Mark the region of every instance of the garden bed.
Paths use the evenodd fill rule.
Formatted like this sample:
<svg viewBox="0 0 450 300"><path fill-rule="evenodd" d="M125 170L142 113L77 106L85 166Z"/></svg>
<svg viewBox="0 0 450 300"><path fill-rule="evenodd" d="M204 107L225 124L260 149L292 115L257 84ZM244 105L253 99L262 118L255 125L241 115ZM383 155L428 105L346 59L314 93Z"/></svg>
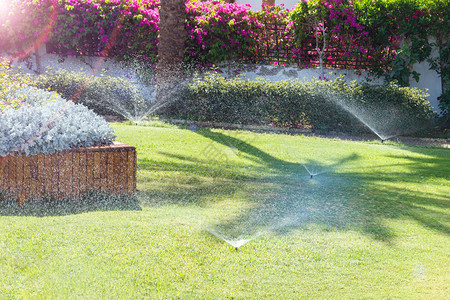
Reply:
<svg viewBox="0 0 450 300"><path fill-rule="evenodd" d="M17 199L20 206L28 199L40 199L45 197L78 199L84 193L88 191L95 191L116 194L133 194L136 190L136 151L135 147L116 142L112 145L96 147L83 147L66 150L54 154L22 155L9 155L5 157L0 157L0 191L4 192L4 196L9 199Z"/></svg>

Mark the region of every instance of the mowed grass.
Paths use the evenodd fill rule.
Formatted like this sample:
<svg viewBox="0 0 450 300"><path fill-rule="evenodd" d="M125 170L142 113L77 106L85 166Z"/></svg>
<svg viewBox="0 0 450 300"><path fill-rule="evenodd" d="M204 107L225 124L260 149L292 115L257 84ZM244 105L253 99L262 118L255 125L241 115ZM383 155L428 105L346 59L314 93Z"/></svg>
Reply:
<svg viewBox="0 0 450 300"><path fill-rule="evenodd" d="M113 124L118 141L136 146L138 154L138 193L135 202L91 198L84 202L63 205L59 203L29 204L19 208L0 203L0 299L18 298L103 299L117 298L208 299L241 298L249 299L352 298L412 298L445 299L450 293L449 227L450 163L450 149L411 147L391 143L342 141L319 138L197 128L193 131L169 125L136 126ZM211 228L220 235L230 238L254 238L237 250L208 232ZM318 174L311 179L306 169Z"/></svg>

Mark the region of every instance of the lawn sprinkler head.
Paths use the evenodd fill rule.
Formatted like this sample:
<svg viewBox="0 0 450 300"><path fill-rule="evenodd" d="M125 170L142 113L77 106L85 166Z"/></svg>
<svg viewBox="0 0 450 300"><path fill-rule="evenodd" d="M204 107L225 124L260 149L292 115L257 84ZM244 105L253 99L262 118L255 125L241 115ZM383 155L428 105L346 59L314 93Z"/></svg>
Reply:
<svg viewBox="0 0 450 300"><path fill-rule="evenodd" d="M234 247L236 251L238 251L238 247Z"/></svg>
<svg viewBox="0 0 450 300"><path fill-rule="evenodd" d="M310 175L310 179L313 179L313 176L315 175L311 174Z"/></svg>
<svg viewBox="0 0 450 300"><path fill-rule="evenodd" d="M385 139L381 139L381 143L384 143Z"/></svg>
<svg viewBox="0 0 450 300"><path fill-rule="evenodd" d="M190 123L189 126L189 130L193 132L196 131L197 127L198 126L194 123Z"/></svg>

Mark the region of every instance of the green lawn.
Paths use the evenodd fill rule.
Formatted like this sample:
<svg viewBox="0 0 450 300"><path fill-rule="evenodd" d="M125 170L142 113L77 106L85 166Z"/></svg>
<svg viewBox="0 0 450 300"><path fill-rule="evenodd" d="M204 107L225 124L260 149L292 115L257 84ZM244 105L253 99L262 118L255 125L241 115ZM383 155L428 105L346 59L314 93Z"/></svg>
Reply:
<svg viewBox="0 0 450 300"><path fill-rule="evenodd" d="M246 298L292 299L307 298L444 298L450 294L450 229L450 149L411 147L390 143L345 141L308 137L206 129L191 130L157 123L150 126L113 125L119 141L136 146L138 153L138 192L136 201L98 200L91 198L81 203L62 206L58 203L26 204L21 209L0 203L0 299L20 298L99 299L166 298L203 299ZM212 233L229 239L253 239L237 250ZM311 179L304 166L319 174Z"/></svg>

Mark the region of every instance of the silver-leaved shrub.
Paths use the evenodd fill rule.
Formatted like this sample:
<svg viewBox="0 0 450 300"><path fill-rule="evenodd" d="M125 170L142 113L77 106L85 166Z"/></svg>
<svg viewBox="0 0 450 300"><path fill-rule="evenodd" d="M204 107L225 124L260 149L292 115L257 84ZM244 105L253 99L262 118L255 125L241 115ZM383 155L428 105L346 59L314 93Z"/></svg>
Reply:
<svg viewBox="0 0 450 300"><path fill-rule="evenodd" d="M30 87L26 87L18 92L26 95L24 104L17 108L7 108L0 115L0 156L15 153L30 155L41 153L48 154L75 147L104 145L111 144L115 137L113 130L104 119L82 105L67 101L54 93Z"/></svg>

